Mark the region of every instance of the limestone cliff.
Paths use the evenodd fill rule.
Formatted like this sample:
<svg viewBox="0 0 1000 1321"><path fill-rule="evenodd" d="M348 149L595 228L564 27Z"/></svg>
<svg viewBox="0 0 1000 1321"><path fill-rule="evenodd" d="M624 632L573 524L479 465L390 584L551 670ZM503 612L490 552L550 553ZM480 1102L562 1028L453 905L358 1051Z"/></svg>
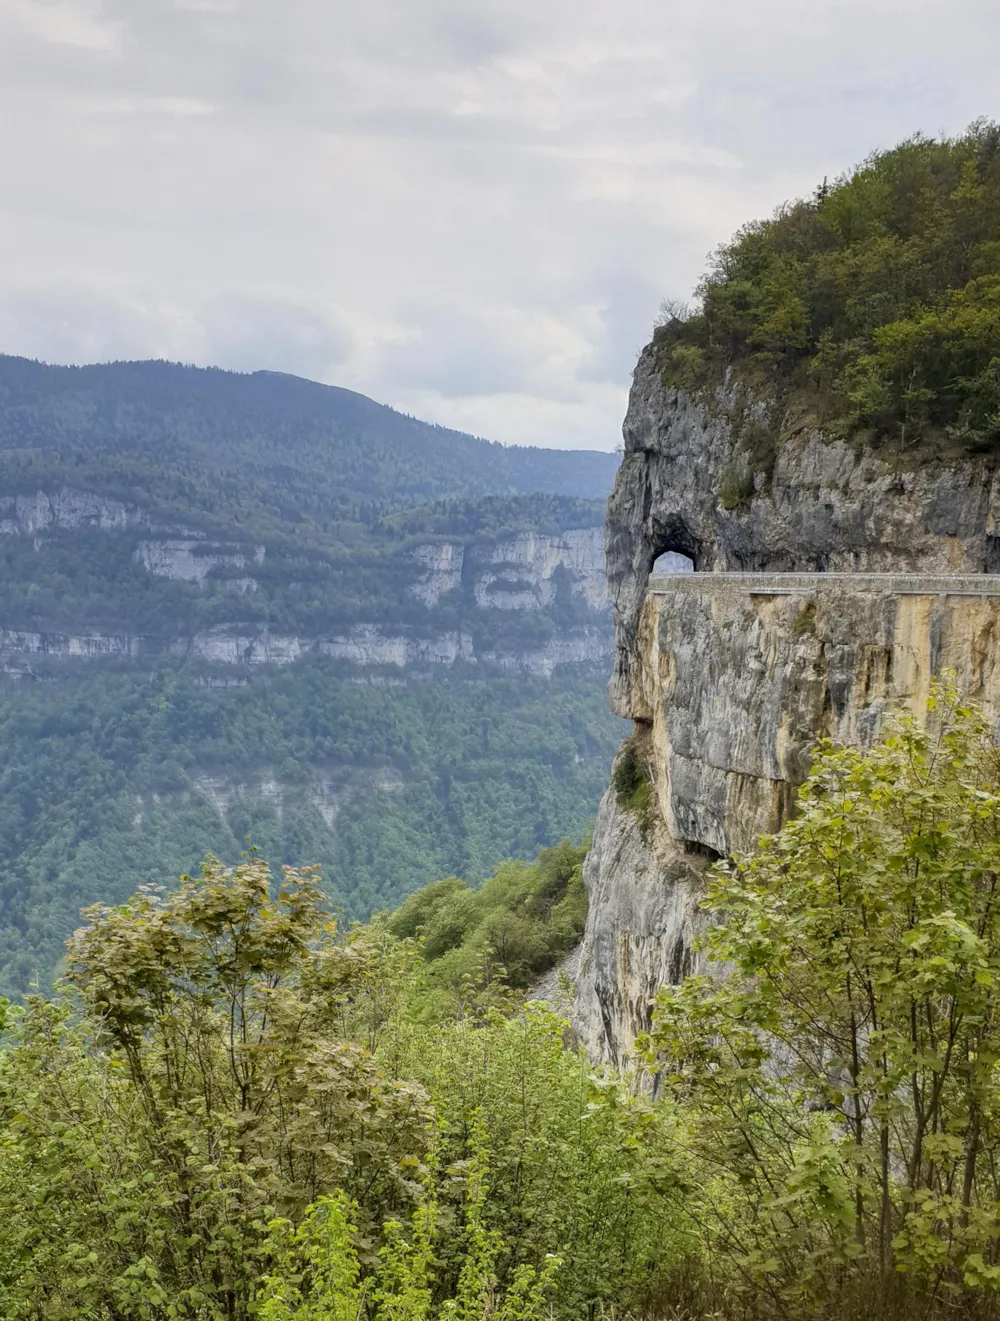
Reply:
<svg viewBox="0 0 1000 1321"><path fill-rule="evenodd" d="M651 565L660 553L673 549L691 557L700 571L893 571L977 573L1000 571L1000 477L986 458L907 466L905 454L877 453L827 438L812 425L784 428L784 420L768 401L749 402L736 382L721 386L711 404L701 403L661 383L655 348L648 347L639 358L623 430L626 450L609 503L606 532L608 584L616 621L616 661L611 700L620 715L632 717L637 628Z"/></svg>
<svg viewBox="0 0 1000 1321"><path fill-rule="evenodd" d="M624 429L626 452L609 506L606 540L609 589L615 614L616 658L610 690L613 709L636 722L631 751L653 783L640 811L620 790L604 797L585 874L591 902L573 1015L579 1032L595 1056L622 1061L647 1023L656 988L688 971L706 868L713 858L747 849L761 832L778 829L790 810L819 735L862 744L874 738L892 707L922 708L932 674L953 667L967 693L1000 707L1000 578L988 577L1000 564L1000 491L993 466L983 458L905 465L900 455L857 448L805 426L785 430L772 405L748 402L731 382L705 403L661 385L654 350L647 349L639 361ZM692 557L699 572L649 581L653 561L670 550Z"/></svg>
<svg viewBox="0 0 1000 1321"><path fill-rule="evenodd" d="M449 539L310 553L287 538L265 543L225 537L94 492L65 486L50 490L0 495L0 540L30 548L9 572L20 589L38 579L38 599L49 600L49 617L37 620L26 599L9 603L4 572L0 576L0 669L17 674L39 656L55 661L107 658L132 662L167 656L214 666L287 665L307 655L322 655L363 667L419 667L477 663L547 676L559 665L604 666L610 660L612 639L601 527ZM96 575L107 573L91 609L67 592L59 603L49 588L65 575L66 557L80 561L85 554ZM184 586L152 598L161 608L136 612L153 578ZM323 592L333 584L333 598L348 608L323 607ZM297 612L308 627L295 627Z"/></svg>

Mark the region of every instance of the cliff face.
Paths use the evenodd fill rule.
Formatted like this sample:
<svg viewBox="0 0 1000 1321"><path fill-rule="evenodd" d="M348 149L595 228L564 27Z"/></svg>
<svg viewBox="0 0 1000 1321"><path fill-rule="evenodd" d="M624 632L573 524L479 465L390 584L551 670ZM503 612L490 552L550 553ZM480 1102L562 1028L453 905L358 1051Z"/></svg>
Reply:
<svg viewBox="0 0 1000 1321"><path fill-rule="evenodd" d="M1000 567L1000 480L991 462L973 459L906 470L902 456L883 457L825 437L808 426L780 438L769 473L755 466L754 444L782 426L765 403L747 407L736 385L721 388L711 410L661 383L654 350L650 346L639 359L624 427L625 453L608 507L607 536L608 583L616 622L616 663L611 692L617 714L632 717L636 656L637 629L651 565L659 554L673 549L691 557L699 571L899 571L953 573L997 572Z"/></svg>
<svg viewBox="0 0 1000 1321"><path fill-rule="evenodd" d="M0 661L9 674L39 656L61 661L108 657L135 662L166 656L219 666L288 665L307 655L322 655L367 667L451 666L460 663L481 663L546 676L558 665L606 665L611 656L612 637L601 527L572 528L560 533L527 532L501 538L438 539L382 550L374 570L371 553L325 558L295 553L286 545L224 539L96 493L67 487L0 497L0 541L32 548L18 561L17 575L29 582L36 567L46 588L53 578L45 555L78 547L115 577L100 602L103 619L91 621L78 602L68 618L37 623L0 599ZM355 577L366 586L339 592L342 598L360 598L361 619L309 607L309 628L288 627L288 607L310 597L324 578L350 584ZM153 578L185 586L188 594L163 598L169 607L134 620L131 605L146 593ZM281 624L266 619L277 588L287 601ZM112 628L107 625L108 601L120 603Z"/></svg>
<svg viewBox="0 0 1000 1321"><path fill-rule="evenodd" d="M585 874L591 901L574 1014L579 1033L596 1057L626 1060L636 1033L645 1029L656 988L688 972L706 869L714 857L748 849L760 833L778 829L790 810L818 736L865 744L878 734L887 711L899 706L923 710L931 675L952 667L965 691L989 705L1000 707L1000 579L981 577L997 568L1000 489L985 459L906 469L808 429L780 437L765 471L753 471L754 454L746 443L746 411L733 408L736 390L721 390L711 410L661 385L651 350L640 359L625 425L626 453L609 506L606 543L609 587L615 615L616 659L610 690L615 712L635 721L634 748L652 781L652 801L639 815L610 790L603 802ZM648 581L652 563L667 550L694 558L698 573ZM771 422L764 407L751 410L758 440Z"/></svg>

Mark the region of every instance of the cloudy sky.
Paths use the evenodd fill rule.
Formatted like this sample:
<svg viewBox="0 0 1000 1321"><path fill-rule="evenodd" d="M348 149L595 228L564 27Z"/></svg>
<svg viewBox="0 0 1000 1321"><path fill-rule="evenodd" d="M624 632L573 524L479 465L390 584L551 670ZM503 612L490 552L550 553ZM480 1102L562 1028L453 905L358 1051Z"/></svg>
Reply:
<svg viewBox="0 0 1000 1321"><path fill-rule="evenodd" d="M154 356L249 370L268 367L348 386L417 415L506 441L612 449L618 442L630 370L663 297L688 295L709 251L739 224L915 131L956 133L976 116L1000 117L1000 6L993 0L78 0L0 0L0 350L64 363Z"/></svg>

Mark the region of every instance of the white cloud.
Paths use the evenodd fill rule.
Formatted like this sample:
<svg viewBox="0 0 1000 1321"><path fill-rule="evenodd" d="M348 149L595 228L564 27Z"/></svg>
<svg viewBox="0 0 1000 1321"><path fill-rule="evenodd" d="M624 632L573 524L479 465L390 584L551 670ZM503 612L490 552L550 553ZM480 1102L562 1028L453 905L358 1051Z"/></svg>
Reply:
<svg viewBox="0 0 1000 1321"><path fill-rule="evenodd" d="M5 29L45 43L68 46L91 51L115 51L118 45L118 26L102 20L99 3L88 3L84 0L67 3L53 3L49 0L0 0L0 33Z"/></svg>
<svg viewBox="0 0 1000 1321"><path fill-rule="evenodd" d="M0 113L18 129L0 139L0 345L54 359L160 355L240 367L271 366L341 383L424 416L509 441L615 446L632 364L663 295L687 295L711 249L741 223L916 130L955 132L994 105L1000 13L981 0L660 0L365 0L0 0Z"/></svg>

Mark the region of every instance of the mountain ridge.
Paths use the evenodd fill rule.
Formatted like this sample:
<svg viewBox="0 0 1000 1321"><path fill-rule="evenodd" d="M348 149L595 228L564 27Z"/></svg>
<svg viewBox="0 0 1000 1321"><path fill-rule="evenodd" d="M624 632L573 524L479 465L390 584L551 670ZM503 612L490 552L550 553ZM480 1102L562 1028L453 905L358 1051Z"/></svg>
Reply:
<svg viewBox="0 0 1000 1321"><path fill-rule="evenodd" d="M154 463L187 478L226 478L230 496L252 494L266 502L261 482L284 483L284 508L301 516L351 518L358 503L374 500L393 509L448 498L472 498L537 493L593 499L607 498L617 464L616 454L505 445L413 418L356 392L277 372L238 373L153 360L76 366L53 365L0 354L0 444L15 455L34 454L35 464L20 464L24 480L38 463L118 459ZM6 455L3 473L8 487L20 466ZM134 490L141 473L120 472L119 481ZM336 474L326 467L336 457Z"/></svg>

